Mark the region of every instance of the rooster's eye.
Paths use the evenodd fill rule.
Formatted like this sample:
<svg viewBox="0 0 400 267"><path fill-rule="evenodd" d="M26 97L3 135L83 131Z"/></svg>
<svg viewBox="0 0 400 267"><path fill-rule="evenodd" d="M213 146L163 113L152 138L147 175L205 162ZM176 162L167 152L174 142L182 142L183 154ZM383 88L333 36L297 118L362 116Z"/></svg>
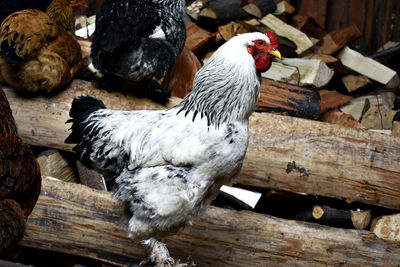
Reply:
<svg viewBox="0 0 400 267"><path fill-rule="evenodd" d="M257 45L261 45L260 46L264 44L265 43L261 40L260 39L257 43L259 44Z"/></svg>

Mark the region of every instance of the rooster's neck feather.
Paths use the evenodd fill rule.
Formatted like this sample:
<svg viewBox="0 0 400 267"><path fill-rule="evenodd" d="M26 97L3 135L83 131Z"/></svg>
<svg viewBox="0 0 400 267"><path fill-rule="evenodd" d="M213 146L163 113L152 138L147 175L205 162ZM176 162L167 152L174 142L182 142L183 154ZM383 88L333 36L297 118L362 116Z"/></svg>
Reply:
<svg viewBox="0 0 400 267"><path fill-rule="evenodd" d="M260 83L259 76L256 71L253 57L247 52L246 45L243 41L235 45L231 43L225 43L230 45L218 50L214 54L198 72L195 76L192 90L179 105L179 111L188 115L189 113L193 114L193 121L197 116L206 117L209 125L219 126L223 123L228 123L234 121L247 121L249 117L254 110L260 93Z"/></svg>

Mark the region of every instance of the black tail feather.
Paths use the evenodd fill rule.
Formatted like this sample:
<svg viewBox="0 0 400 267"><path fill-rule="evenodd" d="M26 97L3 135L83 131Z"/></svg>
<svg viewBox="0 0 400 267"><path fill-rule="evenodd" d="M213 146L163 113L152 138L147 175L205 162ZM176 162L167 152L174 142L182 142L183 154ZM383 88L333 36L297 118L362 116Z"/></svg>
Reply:
<svg viewBox="0 0 400 267"><path fill-rule="evenodd" d="M102 101L92 97L86 96L82 96L74 99L69 113L71 119L65 123L68 123L72 122L71 130L72 130L71 134L65 139L65 143L79 144L85 131L85 126L83 123L88 116L92 113L100 109L105 109L106 107ZM79 145L74 148L75 152Z"/></svg>

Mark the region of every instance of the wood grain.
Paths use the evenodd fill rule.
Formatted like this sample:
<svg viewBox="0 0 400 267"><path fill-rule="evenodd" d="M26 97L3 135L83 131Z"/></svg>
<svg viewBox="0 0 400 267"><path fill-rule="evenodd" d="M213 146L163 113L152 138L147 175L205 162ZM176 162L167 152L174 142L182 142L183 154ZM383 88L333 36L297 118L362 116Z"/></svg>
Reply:
<svg viewBox="0 0 400 267"><path fill-rule="evenodd" d="M302 266L320 266L345 264L351 266L396 266L400 260L400 249L398 245L380 240L369 232L361 230L350 230L334 228L311 223L304 223L276 218L271 216L245 211L233 211L214 207L210 207L190 226L165 240L173 257L183 259L190 255L198 266L250 266L285 266L291 265ZM66 183L53 178L43 177L42 191L38 201L27 223L27 233L20 245L89 257L125 267L129 263L138 263L140 258L144 256L144 248L138 243L126 237L127 233L125 229L126 216L122 207L112 200L110 193L91 189L83 185Z"/></svg>
<svg viewBox="0 0 400 267"><path fill-rule="evenodd" d="M400 139L394 136L347 128L315 121L264 113L254 113L250 118L250 140L242 170L237 182L248 185L331 197L366 203L400 210ZM24 141L30 144L71 151L71 146L63 143L69 132L65 121L69 118L68 111L74 96L85 94L93 95L103 100L107 107L114 109L160 109L165 107L145 99L138 99L131 95L124 96L118 93L111 93L91 87L86 82L74 81L69 88L52 97L39 96L31 99L21 98L12 89L4 88L16 121L20 135ZM169 105L179 103L179 98L172 98Z"/></svg>

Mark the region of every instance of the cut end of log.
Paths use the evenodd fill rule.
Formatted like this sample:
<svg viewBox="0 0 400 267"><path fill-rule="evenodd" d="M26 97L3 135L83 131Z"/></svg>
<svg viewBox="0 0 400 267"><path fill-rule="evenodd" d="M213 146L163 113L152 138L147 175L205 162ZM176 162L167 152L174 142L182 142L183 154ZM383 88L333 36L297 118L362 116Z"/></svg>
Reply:
<svg viewBox="0 0 400 267"><path fill-rule="evenodd" d="M351 211L351 218L353 225L356 229L365 229L369 224L371 220L371 211L369 210L365 211Z"/></svg>
<svg viewBox="0 0 400 267"><path fill-rule="evenodd" d="M261 11L255 4L251 3L250 4L243 6L243 10L244 10L248 13L258 18L261 18L262 17L262 13Z"/></svg>
<svg viewBox="0 0 400 267"><path fill-rule="evenodd" d="M217 19L217 15L214 10L213 10L210 8L205 8L201 10L200 15L200 16L214 19Z"/></svg>
<svg viewBox="0 0 400 267"><path fill-rule="evenodd" d="M315 205L314 207L313 205L313 209L312 214L315 219L319 219L323 216L324 212L323 208L319 206Z"/></svg>

